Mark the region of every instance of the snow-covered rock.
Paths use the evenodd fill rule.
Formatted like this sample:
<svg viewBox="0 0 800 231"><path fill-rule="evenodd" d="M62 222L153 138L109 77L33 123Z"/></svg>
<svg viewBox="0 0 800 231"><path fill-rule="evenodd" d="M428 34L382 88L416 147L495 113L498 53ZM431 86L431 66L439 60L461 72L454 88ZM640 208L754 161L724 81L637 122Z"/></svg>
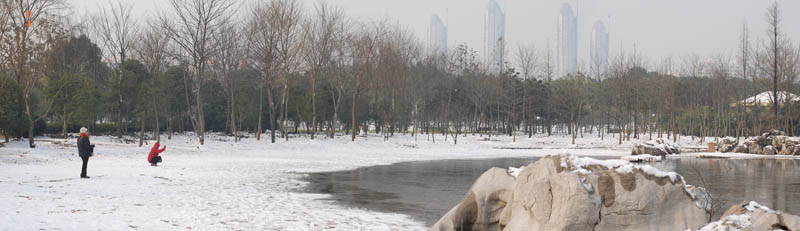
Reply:
<svg viewBox="0 0 800 231"><path fill-rule="evenodd" d="M725 153L730 152L734 150L738 144L736 138L732 137L724 137L717 142L718 151L721 152Z"/></svg>
<svg viewBox="0 0 800 231"><path fill-rule="evenodd" d="M655 156L648 154L640 154L642 155L638 155L626 156L619 158L630 162L637 162L635 163L642 162L660 162L663 158L659 156Z"/></svg>
<svg viewBox="0 0 800 231"><path fill-rule="evenodd" d="M724 213L722 218L718 221L712 222L700 229L700 231L750 231L773 230L800 230L800 217L793 215L784 213L770 209L755 202L745 202L741 204L733 206Z"/></svg>
<svg viewBox="0 0 800 231"><path fill-rule="evenodd" d="M623 160L598 160L590 158L581 158L570 155L546 156L523 168L515 180L506 171L491 169L481 176L466 195L464 200L439 220L430 230L567 230L571 231L592 230L650 230L653 226L663 230L675 230L698 229L708 221L710 205L704 189L686 185L681 176L673 172L664 172L648 165L638 166ZM503 187L500 182L507 182Z"/></svg>
<svg viewBox="0 0 800 231"><path fill-rule="evenodd" d="M719 151L724 153L726 152L745 153L765 155L800 155L800 139L793 137L786 136L783 132L776 130L771 130L771 131L764 133L760 136L752 137L745 139L742 143L737 143L734 138L730 137L724 138L718 142Z"/></svg>
<svg viewBox="0 0 800 231"><path fill-rule="evenodd" d="M463 201L453 208L441 219L431 227L431 230L501 230L500 221L503 209L509 201L511 196L511 190L515 180L514 176L504 169L498 168L491 168L482 174L476 181L467 193Z"/></svg>
<svg viewBox="0 0 800 231"><path fill-rule="evenodd" d="M767 155L775 155L776 153L776 152L775 148L771 145L768 145L764 147L762 151L762 154Z"/></svg>
<svg viewBox="0 0 800 231"><path fill-rule="evenodd" d="M660 138L658 139L652 140L634 145L631 154L634 155L649 154L659 156L664 156L674 154L680 154L679 146L668 141Z"/></svg>

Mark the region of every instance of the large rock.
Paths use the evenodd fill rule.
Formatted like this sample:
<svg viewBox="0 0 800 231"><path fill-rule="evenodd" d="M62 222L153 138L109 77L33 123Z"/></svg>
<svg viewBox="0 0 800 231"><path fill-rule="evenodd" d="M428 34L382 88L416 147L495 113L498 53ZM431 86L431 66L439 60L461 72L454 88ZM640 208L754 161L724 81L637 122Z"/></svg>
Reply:
<svg viewBox="0 0 800 231"><path fill-rule="evenodd" d="M630 154L635 155L647 154L659 156L664 156L672 154L681 154L678 146L667 141L663 139L659 138L660 139L651 140L644 143L635 144Z"/></svg>
<svg viewBox="0 0 800 231"><path fill-rule="evenodd" d="M734 230L749 231L776 230L800 230L800 217L772 210L755 202L745 202L741 204L733 206L725 212L720 220L709 224L700 229L700 231Z"/></svg>
<svg viewBox="0 0 800 231"><path fill-rule="evenodd" d="M737 153L746 153L748 152L748 148L747 146L743 144L738 144L732 151L732 152Z"/></svg>
<svg viewBox="0 0 800 231"><path fill-rule="evenodd" d="M775 155L776 153L776 152L775 148L771 145L767 145L762 149L762 153L760 154L767 155Z"/></svg>
<svg viewBox="0 0 800 231"><path fill-rule="evenodd" d="M800 155L800 139L793 137L785 136L783 132L776 130L772 130L772 131L764 133L760 136L752 137L746 139L739 144L731 144L735 146L731 151L738 153L745 153L767 155ZM730 141L727 137L720 142L720 151L724 152L729 148L726 146Z"/></svg>
<svg viewBox="0 0 800 231"><path fill-rule="evenodd" d="M611 230L683 230L701 228L708 220L710 206L707 195L702 188L685 185L682 177L674 173L662 172L649 166L637 166L621 160L600 161L589 158L580 158L567 155L546 157L522 169L518 176L504 187L502 182L508 181L503 170L491 169L482 175L469 191L465 199L438 221L430 230L566 230L570 231ZM502 208L498 218L498 208Z"/></svg>
<svg viewBox="0 0 800 231"><path fill-rule="evenodd" d="M497 168L491 168L481 175L472 186L463 200L446 214L435 224L430 228L433 230L503 230L499 223L500 218L500 214L510 199L511 193L511 188L514 184L515 179L505 169Z"/></svg>
<svg viewBox="0 0 800 231"><path fill-rule="evenodd" d="M718 151L721 152L725 153L733 151L737 147L738 143L735 137L724 137L717 142L718 144Z"/></svg>

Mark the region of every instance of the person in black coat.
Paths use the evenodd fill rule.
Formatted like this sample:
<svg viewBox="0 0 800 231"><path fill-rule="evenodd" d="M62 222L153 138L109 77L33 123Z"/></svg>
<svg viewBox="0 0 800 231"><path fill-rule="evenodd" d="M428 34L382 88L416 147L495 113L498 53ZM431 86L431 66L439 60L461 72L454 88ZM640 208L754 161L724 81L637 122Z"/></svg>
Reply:
<svg viewBox="0 0 800 231"><path fill-rule="evenodd" d="M80 129L80 135L77 141L77 146L79 151L79 155L82 160L82 168L80 178L91 178L87 174L87 168L88 160L93 154L94 145L90 143L88 134L88 130L85 126Z"/></svg>

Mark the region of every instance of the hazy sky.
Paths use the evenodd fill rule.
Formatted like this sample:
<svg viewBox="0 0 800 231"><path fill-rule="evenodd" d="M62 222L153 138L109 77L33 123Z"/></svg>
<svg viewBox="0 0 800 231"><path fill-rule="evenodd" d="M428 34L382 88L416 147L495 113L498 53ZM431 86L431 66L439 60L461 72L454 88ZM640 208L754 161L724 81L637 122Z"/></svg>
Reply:
<svg viewBox="0 0 800 231"><path fill-rule="evenodd" d="M687 54L695 53L702 56L721 54L733 55L744 22L750 27L753 40L764 38L766 26L765 13L772 0L556 0L497 0L507 15L506 34L509 49L513 50L518 43L534 44L541 51L549 44L555 52L556 22L560 5L569 2L579 17L579 64L588 56L591 27L596 20L604 20L610 32L610 56L616 54L622 49L629 51L635 46L637 50L652 61L661 57L670 56L677 58ZM389 17L410 28L421 38L427 38L430 14L438 14L449 24L448 45L452 47L459 43L465 42L478 51L483 53L483 22L488 0L325 0L344 8L351 18L370 20ZM796 43L800 43L800 0L778 0L783 10L782 30ZM170 10L166 0L119 0L135 4L135 14L142 16L154 15L153 11ZM118 0L70 0L78 14L97 10L97 5ZM308 9L317 0L300 0Z"/></svg>

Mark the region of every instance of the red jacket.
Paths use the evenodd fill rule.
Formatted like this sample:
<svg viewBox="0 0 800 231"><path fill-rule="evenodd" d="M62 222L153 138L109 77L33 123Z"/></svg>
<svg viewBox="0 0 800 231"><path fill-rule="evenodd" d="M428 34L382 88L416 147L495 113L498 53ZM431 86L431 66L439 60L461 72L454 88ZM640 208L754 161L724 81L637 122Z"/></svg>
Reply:
<svg viewBox="0 0 800 231"><path fill-rule="evenodd" d="M159 151L159 144L160 143L156 142L150 151L147 159L149 163L154 157L156 157L157 156L166 149L166 145L161 149Z"/></svg>

